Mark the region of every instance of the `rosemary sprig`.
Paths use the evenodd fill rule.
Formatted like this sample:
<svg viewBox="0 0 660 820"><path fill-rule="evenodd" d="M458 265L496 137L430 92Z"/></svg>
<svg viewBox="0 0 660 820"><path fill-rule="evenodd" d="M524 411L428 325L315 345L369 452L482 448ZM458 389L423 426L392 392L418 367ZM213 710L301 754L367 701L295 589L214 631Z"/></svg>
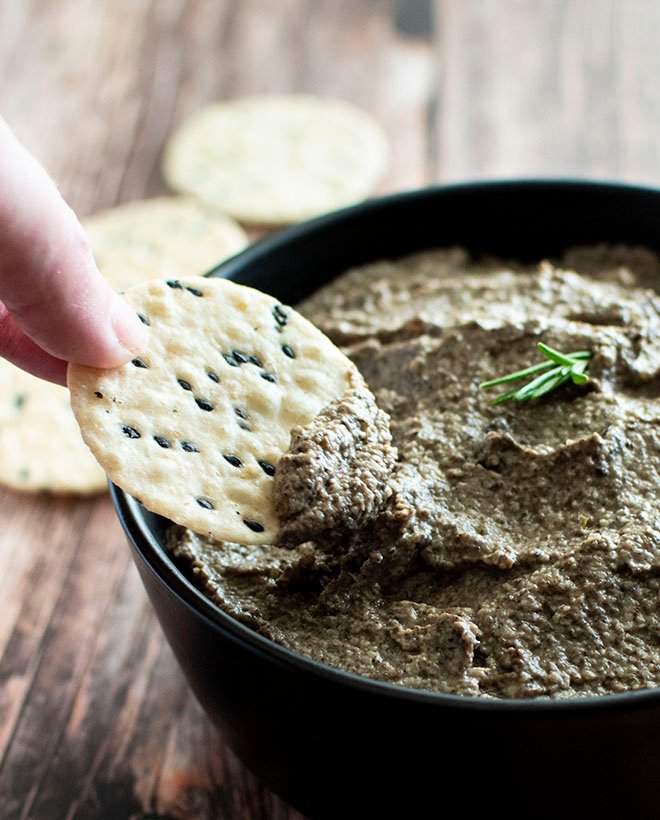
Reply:
<svg viewBox="0 0 660 820"><path fill-rule="evenodd" d="M537 348L549 360L538 364L492 380L481 383L479 387L484 389L516 381L539 374L524 386L507 391L492 401L494 405L510 400L522 401L541 397L571 380L574 384L582 384L588 381L586 371L592 354L588 351L578 351L571 353L563 354L539 341Z"/></svg>

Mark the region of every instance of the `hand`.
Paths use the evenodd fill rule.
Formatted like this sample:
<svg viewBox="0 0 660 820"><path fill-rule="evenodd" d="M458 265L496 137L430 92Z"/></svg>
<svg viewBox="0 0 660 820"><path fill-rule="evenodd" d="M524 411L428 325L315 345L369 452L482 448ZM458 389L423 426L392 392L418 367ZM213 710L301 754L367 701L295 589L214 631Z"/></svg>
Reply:
<svg viewBox="0 0 660 820"><path fill-rule="evenodd" d="M134 311L112 290L95 265L86 235L75 215L62 198L53 182L38 162L16 139L4 121L0 117L0 354L29 372L51 381L66 384L66 363L71 362L102 368L117 366L129 360L145 342L145 330Z"/></svg>

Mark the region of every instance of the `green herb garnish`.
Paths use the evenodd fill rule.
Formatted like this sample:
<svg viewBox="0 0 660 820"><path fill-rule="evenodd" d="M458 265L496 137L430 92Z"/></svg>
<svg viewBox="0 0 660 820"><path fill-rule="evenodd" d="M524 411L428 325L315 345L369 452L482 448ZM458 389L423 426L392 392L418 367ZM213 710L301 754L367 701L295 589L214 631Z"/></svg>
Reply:
<svg viewBox="0 0 660 820"><path fill-rule="evenodd" d="M575 384L582 384L588 381L588 377L585 372L592 354L588 351L579 351L567 354L562 354L539 341L537 348L549 360L544 362L490 381L480 383L479 388L487 388L520 380L538 373L541 374L520 388L508 391L493 400L494 406L510 399L521 401L541 397L571 380Z"/></svg>

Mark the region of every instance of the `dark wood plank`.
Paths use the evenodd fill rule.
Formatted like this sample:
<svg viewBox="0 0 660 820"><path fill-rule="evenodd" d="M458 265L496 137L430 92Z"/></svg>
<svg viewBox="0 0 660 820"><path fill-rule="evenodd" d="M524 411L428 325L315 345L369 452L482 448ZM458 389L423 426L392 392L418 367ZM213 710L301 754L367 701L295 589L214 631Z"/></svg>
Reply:
<svg viewBox="0 0 660 820"><path fill-rule="evenodd" d="M660 9L654 0L636 0L627 4L611 0L476 0L468 4L458 0L435 0L438 66L437 159L435 177L444 180L506 176L587 176L655 184L660 181L660 89L654 79L660 68Z"/></svg>

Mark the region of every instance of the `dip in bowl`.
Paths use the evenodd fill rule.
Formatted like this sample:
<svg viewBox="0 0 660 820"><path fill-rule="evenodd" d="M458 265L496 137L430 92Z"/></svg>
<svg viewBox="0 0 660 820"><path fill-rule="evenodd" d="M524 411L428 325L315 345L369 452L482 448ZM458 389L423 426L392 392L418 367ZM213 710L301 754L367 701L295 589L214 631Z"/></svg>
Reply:
<svg viewBox="0 0 660 820"><path fill-rule="evenodd" d="M275 790L311 816L380 816L396 810L413 814L446 806L448 792L459 800L477 785L483 792L482 803L515 796L521 807L541 815L566 809L565 795L571 792L571 811L625 812L645 816L655 797L655 738L660 720L660 703L657 689L557 700L516 689L507 700L428 692L346 673L280 647L229 616L201 594L180 571L167 553L169 523L144 511L135 500L114 489L114 497L141 574L167 636L199 700L245 762ZM265 240L213 272L261 289L292 305L349 268L380 259L396 258L425 249L462 245L474 252L527 262L559 256L571 246L622 243L657 248L656 227L660 222L660 193L622 186L564 182L511 182L455 186L393 196L316 220Z"/></svg>

